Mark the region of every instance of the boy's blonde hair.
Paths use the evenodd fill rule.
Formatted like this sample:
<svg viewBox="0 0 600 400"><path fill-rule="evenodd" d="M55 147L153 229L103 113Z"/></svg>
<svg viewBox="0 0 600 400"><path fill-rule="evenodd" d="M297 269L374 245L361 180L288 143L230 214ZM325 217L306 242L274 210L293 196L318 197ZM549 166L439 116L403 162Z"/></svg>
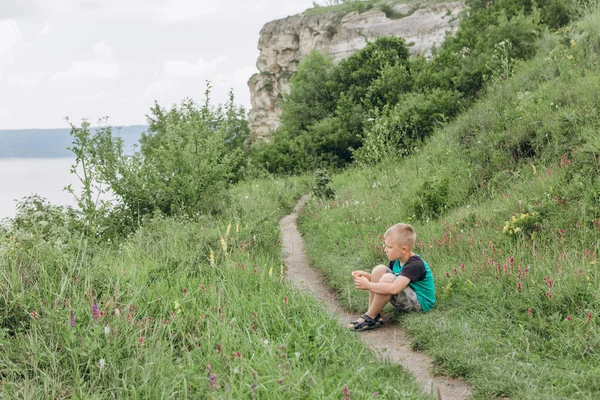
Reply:
<svg viewBox="0 0 600 400"><path fill-rule="evenodd" d="M409 250L413 250L416 240L416 233L411 225L403 223L399 223L394 225L387 230L384 235L384 239L389 238L393 238L396 242L398 244L402 246L406 246Z"/></svg>

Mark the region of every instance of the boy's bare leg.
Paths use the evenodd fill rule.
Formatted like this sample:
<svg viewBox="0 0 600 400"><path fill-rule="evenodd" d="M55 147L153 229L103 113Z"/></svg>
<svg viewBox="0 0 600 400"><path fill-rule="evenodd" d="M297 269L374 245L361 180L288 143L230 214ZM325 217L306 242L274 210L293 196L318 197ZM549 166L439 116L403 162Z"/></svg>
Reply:
<svg viewBox="0 0 600 400"><path fill-rule="evenodd" d="M390 300L392 296L390 295L384 295L371 292L369 297L373 296L373 300L370 303L368 311L366 313L367 316L374 318L382 311L384 307ZM393 282L394 278L393 274L388 273L379 278L379 282L385 283L389 283Z"/></svg>
<svg viewBox="0 0 600 400"><path fill-rule="evenodd" d="M382 276L387 272L388 268L384 265L378 265L372 270L371 277L371 282L379 282ZM369 301L368 308L370 309L375 295L372 291L369 294Z"/></svg>
<svg viewBox="0 0 600 400"><path fill-rule="evenodd" d="M369 291L369 305L368 310L366 313L369 317L374 318L381 310L390 299L391 295L379 295ZM378 265L372 270L371 277L371 282L379 282L388 270L387 266L383 265ZM375 302L375 306L379 308L380 306L380 310L374 314L371 314L373 307L374 300ZM363 322L363 318L357 318L358 323ZM354 324L351 323L347 326L350 328L354 328ZM390 275L389 282L393 281L393 275ZM383 305L379 304L383 301ZM384 298L379 297L383 296ZM384 299L387 297L387 300Z"/></svg>

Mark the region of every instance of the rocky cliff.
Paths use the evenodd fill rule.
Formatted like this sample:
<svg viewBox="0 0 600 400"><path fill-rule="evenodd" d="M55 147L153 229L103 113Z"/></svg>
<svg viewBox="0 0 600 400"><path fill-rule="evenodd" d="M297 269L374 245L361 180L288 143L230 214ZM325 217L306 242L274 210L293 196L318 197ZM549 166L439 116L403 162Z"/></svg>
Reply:
<svg viewBox="0 0 600 400"><path fill-rule="evenodd" d="M411 47L412 54L428 54L433 46L442 42L447 32L454 33L458 26L458 13L466 7L462 2L449 2L430 5L416 3L396 5L393 10L396 15L407 15L403 18L389 19L383 11L371 10L360 14L354 11L342 17L334 11L312 16L299 15L266 23L261 31L258 46L260 53L256 66L260 72L250 78L248 84L250 88L252 109L249 114L249 120L254 140L267 140L271 132L278 127L281 113L279 102L285 93L289 93L290 79L302 58L314 49L331 55L336 62L365 47L366 43L380 36L394 36L404 38Z"/></svg>

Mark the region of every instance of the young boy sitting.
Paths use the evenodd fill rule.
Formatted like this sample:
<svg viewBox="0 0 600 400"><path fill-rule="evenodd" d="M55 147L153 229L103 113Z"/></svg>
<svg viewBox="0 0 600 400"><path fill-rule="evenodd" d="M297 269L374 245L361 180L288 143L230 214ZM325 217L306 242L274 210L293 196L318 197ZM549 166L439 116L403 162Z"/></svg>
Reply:
<svg viewBox="0 0 600 400"><path fill-rule="evenodd" d="M381 312L388 301L399 311L429 311L435 303L434 280L428 264L418 255L412 252L416 239L416 233L409 224L399 223L389 228L384 234L385 252L389 260L388 266L378 265L373 269L371 274L363 271L353 271L356 289L369 290L369 303L367 312L356 320L351 322L348 327L355 331L363 331L381 327L384 323L381 318Z"/></svg>

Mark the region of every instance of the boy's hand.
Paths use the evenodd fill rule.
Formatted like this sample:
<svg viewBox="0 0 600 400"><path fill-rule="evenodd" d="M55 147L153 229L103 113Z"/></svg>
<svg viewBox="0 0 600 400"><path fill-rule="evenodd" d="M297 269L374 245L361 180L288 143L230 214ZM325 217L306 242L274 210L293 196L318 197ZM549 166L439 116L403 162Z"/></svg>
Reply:
<svg viewBox="0 0 600 400"><path fill-rule="evenodd" d="M359 271L354 271L352 272L352 276L355 278L362 277L360 276L367 278L369 281L371 278L371 274L368 273L361 270L357 270Z"/></svg>
<svg viewBox="0 0 600 400"><path fill-rule="evenodd" d="M359 276L354 278L355 282L355 287L358 289L364 290L368 289L368 285L370 284L370 280L363 276Z"/></svg>

